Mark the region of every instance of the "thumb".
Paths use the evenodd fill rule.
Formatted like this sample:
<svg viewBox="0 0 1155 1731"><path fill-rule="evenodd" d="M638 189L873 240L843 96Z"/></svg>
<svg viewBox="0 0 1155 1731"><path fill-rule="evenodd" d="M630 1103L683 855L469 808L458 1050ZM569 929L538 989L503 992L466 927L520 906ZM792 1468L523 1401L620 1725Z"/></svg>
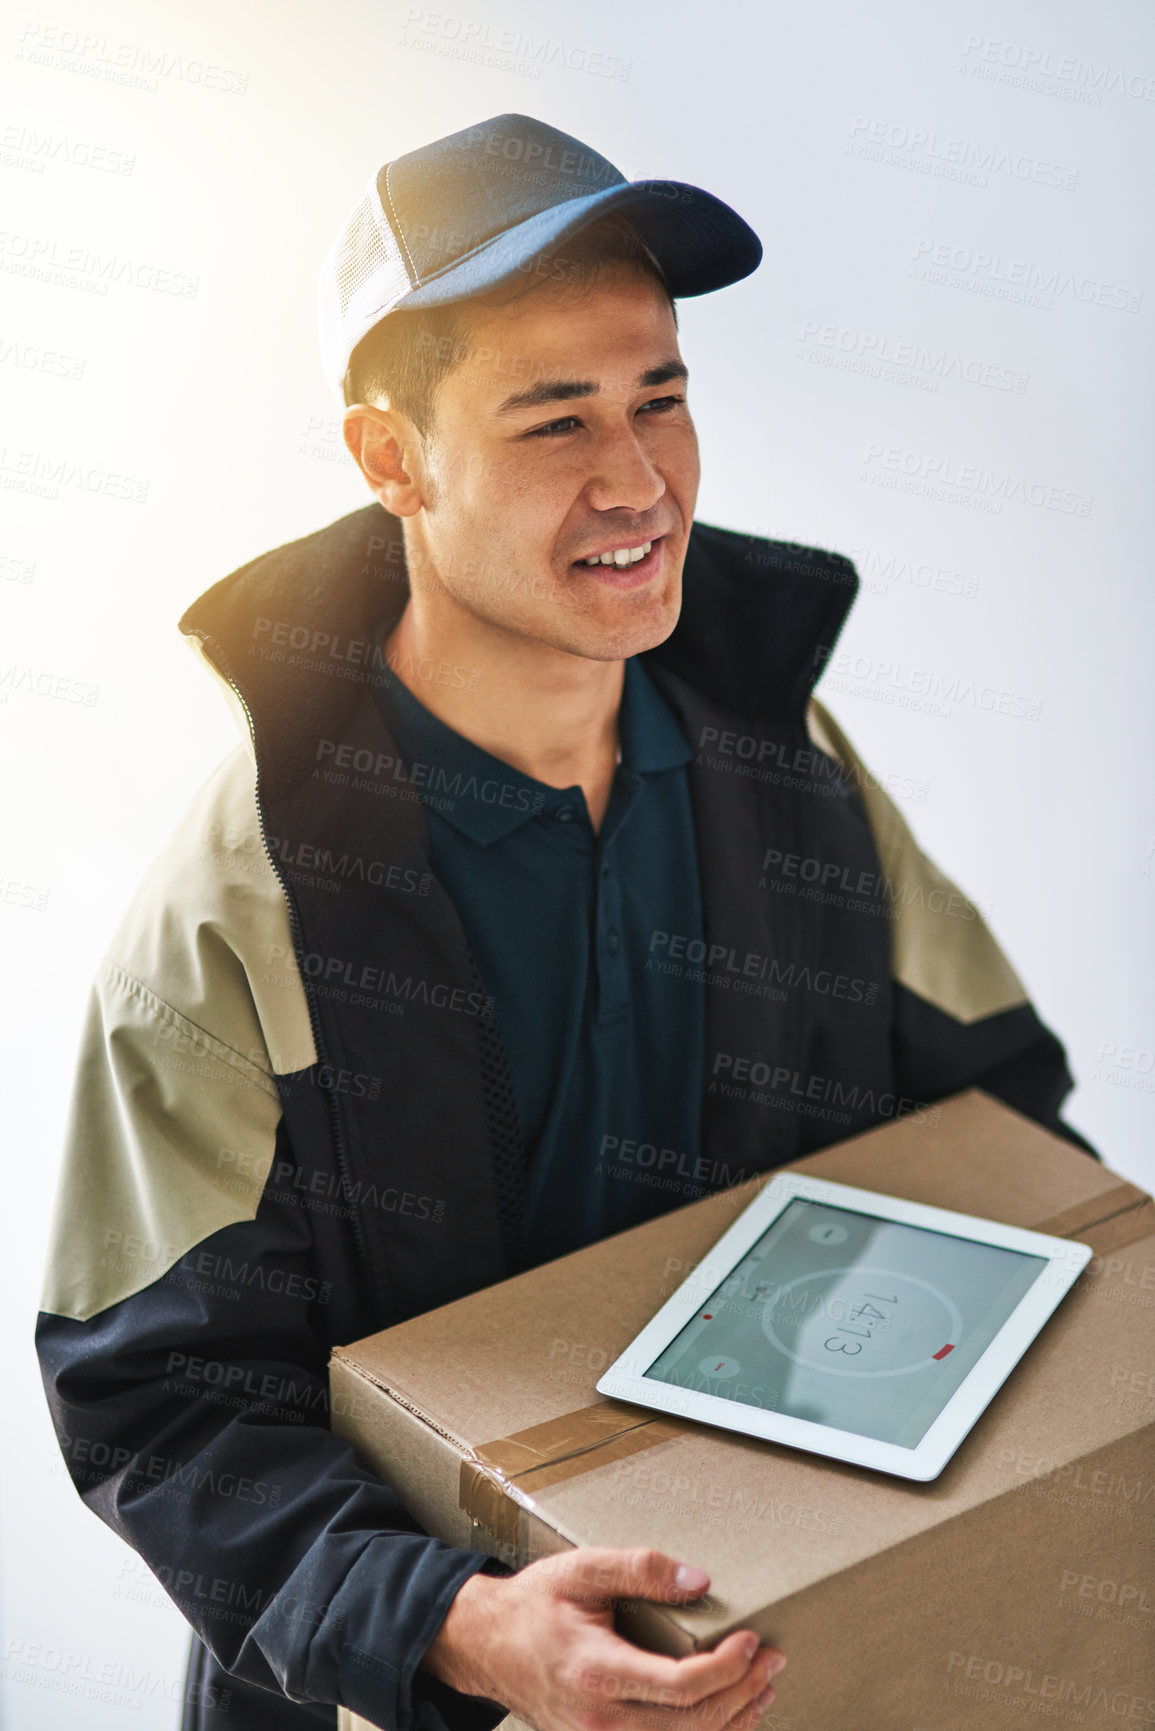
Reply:
<svg viewBox="0 0 1155 1731"><path fill-rule="evenodd" d="M706 1571L680 1562L653 1548L620 1549L596 1547L581 1547L555 1559L555 1587L569 1598L607 1601L620 1598L634 1598L676 1604L699 1598L709 1586L710 1578Z"/></svg>

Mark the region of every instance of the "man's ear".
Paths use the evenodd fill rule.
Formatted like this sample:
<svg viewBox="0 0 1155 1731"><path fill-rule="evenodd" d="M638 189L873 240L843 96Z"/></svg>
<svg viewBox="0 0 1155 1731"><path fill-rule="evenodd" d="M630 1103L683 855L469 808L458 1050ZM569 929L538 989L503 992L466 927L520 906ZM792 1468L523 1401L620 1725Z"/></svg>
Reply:
<svg viewBox="0 0 1155 1731"><path fill-rule="evenodd" d="M345 409L342 425L343 438L372 491L387 511L398 517L413 515L425 504L418 435L411 422L398 411L367 404L354 404Z"/></svg>

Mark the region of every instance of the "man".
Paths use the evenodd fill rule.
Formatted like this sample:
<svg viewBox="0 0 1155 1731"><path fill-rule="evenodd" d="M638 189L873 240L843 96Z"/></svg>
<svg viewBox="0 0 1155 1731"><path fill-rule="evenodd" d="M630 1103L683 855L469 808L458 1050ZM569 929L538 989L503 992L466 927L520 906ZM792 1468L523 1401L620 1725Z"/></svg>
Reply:
<svg viewBox="0 0 1155 1731"><path fill-rule="evenodd" d="M144 883L93 989L38 1342L60 1443L82 1496L140 1553L195 1628L186 1727L332 1725L340 1703L389 1728L491 1727L508 1707L540 1726L749 1727L768 1704L780 1656L747 1630L680 1662L640 1652L612 1632L614 1599L691 1599L709 1584L691 1557L586 1550L515 1573L429 1536L329 1428L325 1370L330 1349L957 1089L978 1084L1061 1132L1066 1061L973 907L921 854L901 816L810 693L852 601L856 577L845 558L694 524L699 461L673 302L749 275L762 249L740 217L705 192L667 182L628 186L604 157L536 120L507 114L387 164L344 226L322 280L322 349L372 505L236 571L189 608L181 626L238 708L244 743L210 779ZM678 1150L691 1177L680 1191L658 1190L615 1151L641 1144Z"/></svg>

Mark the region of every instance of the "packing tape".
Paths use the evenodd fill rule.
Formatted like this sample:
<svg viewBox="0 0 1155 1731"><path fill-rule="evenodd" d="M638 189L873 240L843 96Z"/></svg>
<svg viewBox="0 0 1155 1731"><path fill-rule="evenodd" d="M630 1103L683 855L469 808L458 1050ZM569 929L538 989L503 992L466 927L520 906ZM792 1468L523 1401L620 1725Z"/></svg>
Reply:
<svg viewBox="0 0 1155 1731"><path fill-rule="evenodd" d="M459 1507L504 1544L516 1548L518 1509L525 1504L519 1492L531 1497L533 1491L632 1455L683 1434L690 1428L667 1417L606 1400L475 1448L462 1460L459 1479Z"/></svg>
<svg viewBox="0 0 1155 1731"><path fill-rule="evenodd" d="M692 1431L694 1425L606 1400L471 1449L460 1465L459 1507L502 1543L516 1549L519 1508L527 1506L533 1491L617 1461ZM1055 1237L1081 1238L1103 1253L1139 1239L1155 1231L1155 1206L1147 1193L1126 1180L1037 1224L1033 1229Z"/></svg>
<svg viewBox="0 0 1155 1731"><path fill-rule="evenodd" d="M1149 1206L1151 1199L1147 1193L1128 1181L1122 1180L1111 1188L1037 1224L1032 1229L1055 1237L1086 1238L1096 1229L1116 1220L1121 1215L1135 1213L1133 1238L1143 1237L1151 1228Z"/></svg>

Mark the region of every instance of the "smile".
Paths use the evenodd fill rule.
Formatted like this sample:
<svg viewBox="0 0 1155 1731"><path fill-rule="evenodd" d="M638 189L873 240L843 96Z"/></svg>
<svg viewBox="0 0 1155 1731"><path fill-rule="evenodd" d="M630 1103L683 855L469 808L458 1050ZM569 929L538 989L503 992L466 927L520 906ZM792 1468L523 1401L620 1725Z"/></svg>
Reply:
<svg viewBox="0 0 1155 1731"><path fill-rule="evenodd" d="M619 548L594 555L574 563L581 563L587 566L606 565L614 565L621 569L639 562L651 551L653 541L646 541L636 546Z"/></svg>
<svg viewBox="0 0 1155 1731"><path fill-rule="evenodd" d="M616 589L630 589L642 587L658 576L665 568L664 563L665 535L631 546L627 545L572 561L571 570L585 574L594 581Z"/></svg>

